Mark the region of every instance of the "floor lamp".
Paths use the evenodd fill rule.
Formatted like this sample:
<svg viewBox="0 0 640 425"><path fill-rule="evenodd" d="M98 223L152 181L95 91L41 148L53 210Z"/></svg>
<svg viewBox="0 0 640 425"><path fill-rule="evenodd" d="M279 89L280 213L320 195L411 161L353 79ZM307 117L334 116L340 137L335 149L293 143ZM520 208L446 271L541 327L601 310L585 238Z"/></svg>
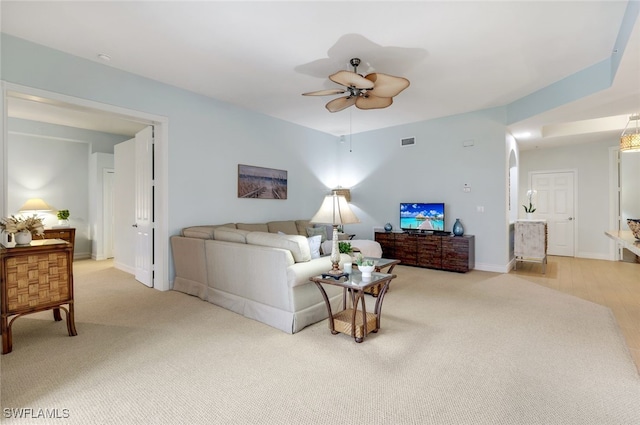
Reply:
<svg viewBox="0 0 640 425"><path fill-rule="evenodd" d="M333 227L332 249L330 258L332 263L332 268L328 273L335 274L342 274L339 264L340 260L340 254L338 246L338 226L348 224L359 223L359 220L351 210L345 197L334 193L325 197L321 206L317 213L310 219L311 223L331 224Z"/></svg>

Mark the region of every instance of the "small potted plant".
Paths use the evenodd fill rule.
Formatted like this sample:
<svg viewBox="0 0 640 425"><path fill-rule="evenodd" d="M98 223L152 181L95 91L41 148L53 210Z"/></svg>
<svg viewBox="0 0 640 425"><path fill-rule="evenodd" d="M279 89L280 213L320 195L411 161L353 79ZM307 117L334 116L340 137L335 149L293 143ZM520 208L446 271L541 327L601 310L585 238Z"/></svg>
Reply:
<svg viewBox="0 0 640 425"><path fill-rule="evenodd" d="M350 242L339 242L339 252L342 253L346 254L351 255L353 251L353 249Z"/></svg>
<svg viewBox="0 0 640 425"><path fill-rule="evenodd" d="M64 210L60 210L57 212L58 224L61 226L68 226L69 222L69 219L68 221L70 215L69 210L65 209Z"/></svg>
<svg viewBox="0 0 640 425"><path fill-rule="evenodd" d="M372 273L375 269L375 261L371 259L366 259L360 254L355 261L359 271L362 273L362 279L367 279L371 278Z"/></svg>

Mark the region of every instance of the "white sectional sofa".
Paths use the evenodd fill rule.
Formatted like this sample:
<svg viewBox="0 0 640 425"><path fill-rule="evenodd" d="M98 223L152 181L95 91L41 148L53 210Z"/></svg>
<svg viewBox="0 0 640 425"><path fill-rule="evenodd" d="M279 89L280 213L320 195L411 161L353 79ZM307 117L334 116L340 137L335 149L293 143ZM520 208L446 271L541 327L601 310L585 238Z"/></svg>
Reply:
<svg viewBox="0 0 640 425"><path fill-rule="evenodd" d="M256 224L231 223L217 226L196 226L183 229L181 235L171 236L171 243L176 274L173 289L192 295L288 333L295 333L307 326L326 318L328 314L321 294L315 284L309 281L310 277L319 275L331 269L331 262L328 256L312 258L307 235L313 227L308 220L290 220ZM339 287L329 286L325 288L333 308L338 308L342 300L342 291ZM350 256L341 253L341 265L351 260Z"/></svg>

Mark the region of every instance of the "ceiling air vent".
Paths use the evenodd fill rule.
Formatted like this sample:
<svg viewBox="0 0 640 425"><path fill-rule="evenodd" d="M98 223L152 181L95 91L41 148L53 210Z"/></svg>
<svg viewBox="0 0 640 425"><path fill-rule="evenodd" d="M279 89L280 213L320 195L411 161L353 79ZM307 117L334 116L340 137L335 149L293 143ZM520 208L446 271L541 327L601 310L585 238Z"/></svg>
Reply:
<svg viewBox="0 0 640 425"><path fill-rule="evenodd" d="M405 138L401 139L401 146L403 147L415 145L415 137L410 137L412 138Z"/></svg>

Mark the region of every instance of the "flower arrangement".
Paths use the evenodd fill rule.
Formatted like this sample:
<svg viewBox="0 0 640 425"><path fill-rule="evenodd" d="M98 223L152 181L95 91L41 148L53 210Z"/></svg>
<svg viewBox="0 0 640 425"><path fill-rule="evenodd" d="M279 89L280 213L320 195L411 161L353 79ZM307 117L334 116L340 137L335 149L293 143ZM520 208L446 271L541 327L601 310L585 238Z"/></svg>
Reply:
<svg viewBox="0 0 640 425"><path fill-rule="evenodd" d="M28 231L33 235L39 236L44 235L44 226L41 218L40 218L35 215L25 218L21 217L17 217L13 216L0 219L0 229L13 234L24 231Z"/></svg>
<svg viewBox="0 0 640 425"><path fill-rule="evenodd" d="M59 210L57 213L57 218L60 220L68 220L70 215L69 210L64 209L66 210Z"/></svg>
<svg viewBox="0 0 640 425"><path fill-rule="evenodd" d="M528 190L527 193L527 198L529 202L529 205L523 205L524 209L526 213L532 213L536 211L536 209L533 205L533 199L537 191L533 190Z"/></svg>

